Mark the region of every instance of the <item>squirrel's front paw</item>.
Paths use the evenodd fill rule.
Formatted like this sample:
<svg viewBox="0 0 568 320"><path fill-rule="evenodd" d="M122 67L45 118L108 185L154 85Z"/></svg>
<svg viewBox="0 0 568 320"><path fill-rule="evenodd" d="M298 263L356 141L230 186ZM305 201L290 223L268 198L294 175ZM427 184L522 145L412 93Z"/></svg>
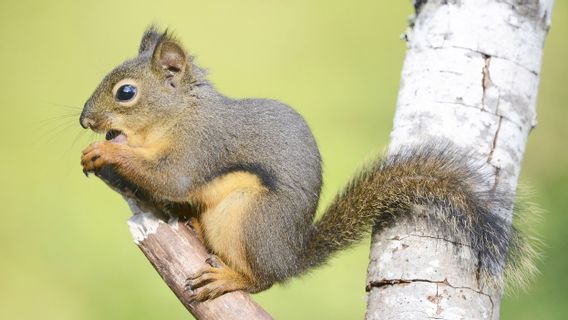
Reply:
<svg viewBox="0 0 568 320"><path fill-rule="evenodd" d="M108 141L100 141L92 144L83 150L81 158L81 164L83 167L83 171L87 177L89 172L98 172L103 166L108 165L112 165L118 163L118 152L116 144L111 143Z"/></svg>

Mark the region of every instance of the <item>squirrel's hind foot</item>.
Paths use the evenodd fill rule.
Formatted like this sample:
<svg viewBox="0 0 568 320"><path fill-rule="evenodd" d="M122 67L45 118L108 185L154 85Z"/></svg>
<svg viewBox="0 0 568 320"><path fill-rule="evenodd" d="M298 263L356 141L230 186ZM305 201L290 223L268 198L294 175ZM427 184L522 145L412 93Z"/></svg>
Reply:
<svg viewBox="0 0 568 320"><path fill-rule="evenodd" d="M212 255L206 260L207 264L193 275L187 278L186 283L186 290L191 293L191 300L202 302L203 301L214 299L226 293L233 291L242 290L249 291L253 286L250 280L244 275L232 269L226 265L217 257Z"/></svg>

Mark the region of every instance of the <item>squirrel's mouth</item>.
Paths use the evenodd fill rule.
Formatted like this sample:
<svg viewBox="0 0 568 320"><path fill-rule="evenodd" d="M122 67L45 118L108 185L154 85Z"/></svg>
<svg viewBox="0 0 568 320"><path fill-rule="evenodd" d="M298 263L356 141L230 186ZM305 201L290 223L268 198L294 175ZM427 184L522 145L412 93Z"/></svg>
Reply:
<svg viewBox="0 0 568 320"><path fill-rule="evenodd" d="M127 141L127 137L126 136L122 131L115 129L111 129L106 133L105 138L107 141L111 141L115 143L124 143Z"/></svg>

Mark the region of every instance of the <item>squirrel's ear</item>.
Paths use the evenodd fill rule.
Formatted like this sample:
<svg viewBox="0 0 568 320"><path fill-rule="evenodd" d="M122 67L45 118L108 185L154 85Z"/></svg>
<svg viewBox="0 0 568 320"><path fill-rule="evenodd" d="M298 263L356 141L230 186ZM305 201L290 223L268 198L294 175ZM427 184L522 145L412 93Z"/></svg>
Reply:
<svg viewBox="0 0 568 320"><path fill-rule="evenodd" d="M156 46L152 58L152 63L154 70L165 75L167 79L177 80L182 75L183 75L187 67L187 57L185 51L176 41L170 39L161 40ZM170 84L175 85L172 81Z"/></svg>
<svg viewBox="0 0 568 320"><path fill-rule="evenodd" d="M160 34L158 31L157 27L153 25L150 25L146 30L141 40L138 53L141 54L148 51L153 50L160 39Z"/></svg>

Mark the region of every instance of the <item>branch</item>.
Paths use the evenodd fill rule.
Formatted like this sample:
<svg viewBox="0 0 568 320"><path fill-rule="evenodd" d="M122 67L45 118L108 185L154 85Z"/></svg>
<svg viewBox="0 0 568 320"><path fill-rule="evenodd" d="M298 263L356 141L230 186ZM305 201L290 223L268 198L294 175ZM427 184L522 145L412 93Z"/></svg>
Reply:
<svg viewBox="0 0 568 320"><path fill-rule="evenodd" d="M515 190L528 134L536 124L536 101L543 45L550 23L553 0L511 2L506 0L454 1L430 0L415 2L417 13L412 29L404 37L409 43L402 74L396 114L389 149L394 151L400 146L423 144L429 140L451 140L457 145L476 154L476 160L485 165L488 172L487 188L498 188L511 191ZM487 285L478 278L477 258L467 245L457 243L431 229L418 218L413 225L399 224L380 234L373 234L368 280L369 293L367 319L421 319L430 317L448 319L468 318L479 319L498 319L502 292L499 288ZM510 221L512 212L497 212ZM414 213L419 217L420 211L416 208Z"/></svg>
<svg viewBox="0 0 568 320"><path fill-rule="evenodd" d="M173 292L192 315L199 319L231 319L238 320L243 319L262 320L273 319L270 315L251 299L249 295L241 291L227 293L213 300L201 303L189 301L189 292L185 290L185 281L187 276L194 273L205 264L208 254L205 248L193 230L185 223L172 219L167 223L157 218L154 213L144 211L132 200L126 200L134 214L128 221L129 228L135 242Z"/></svg>

